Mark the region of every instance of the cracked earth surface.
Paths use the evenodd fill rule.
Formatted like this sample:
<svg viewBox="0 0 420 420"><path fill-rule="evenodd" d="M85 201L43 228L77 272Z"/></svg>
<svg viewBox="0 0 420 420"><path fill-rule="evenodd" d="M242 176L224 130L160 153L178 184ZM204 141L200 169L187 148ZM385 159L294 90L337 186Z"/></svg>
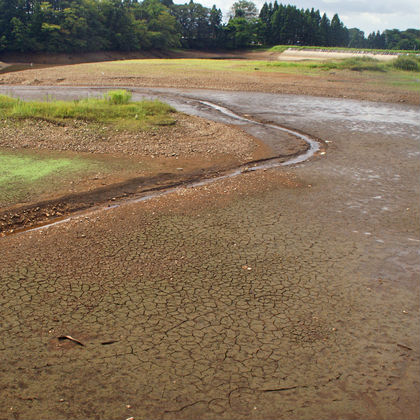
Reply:
<svg viewBox="0 0 420 420"><path fill-rule="evenodd" d="M406 126L400 135L349 130L344 124L315 123L302 119L295 127L330 142L326 155L292 168L255 172L193 189L186 189L145 202L127 204L112 210L90 214L50 228L0 239L1 344L0 405L0 418L93 418L165 418L392 419L416 419L419 414L419 271L418 258L419 230L418 141ZM59 338L69 335L83 344Z"/></svg>

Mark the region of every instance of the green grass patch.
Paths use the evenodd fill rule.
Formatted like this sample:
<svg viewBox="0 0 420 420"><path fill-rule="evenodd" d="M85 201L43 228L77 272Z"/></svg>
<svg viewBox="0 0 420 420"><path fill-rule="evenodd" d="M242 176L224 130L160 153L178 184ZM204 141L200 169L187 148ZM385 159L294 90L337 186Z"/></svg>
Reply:
<svg viewBox="0 0 420 420"><path fill-rule="evenodd" d="M290 48L290 46L284 45L277 45L277 46L270 47L268 51L274 52L278 52L282 53L283 52L289 48Z"/></svg>
<svg viewBox="0 0 420 420"><path fill-rule="evenodd" d="M392 62L393 67L400 70L411 71L419 71L420 69L420 57L416 56L399 56L397 59Z"/></svg>
<svg viewBox="0 0 420 420"><path fill-rule="evenodd" d="M335 61L327 61L319 63L313 63L308 66L312 68L317 68L325 70L339 69L340 70L363 71L367 71L386 72L388 68L386 64L374 58L370 57L352 57L344 59Z"/></svg>
<svg viewBox="0 0 420 420"><path fill-rule="evenodd" d="M132 93L125 90L114 90L107 92L104 96L104 98L109 104L114 105L120 105L127 104L131 101L132 95Z"/></svg>
<svg viewBox="0 0 420 420"><path fill-rule="evenodd" d="M345 59L333 61L297 61L299 62L294 61L268 62L266 65L267 67L283 69L288 68L304 69L311 70L311 69L318 70L331 70L335 69L340 70L363 71L367 71L386 72L389 67L384 63L370 57L351 57Z"/></svg>
<svg viewBox="0 0 420 420"><path fill-rule="evenodd" d="M270 61L268 62L264 62L264 66L270 69L285 69L289 68L300 69L305 69L316 68L312 66L311 66L309 62L307 61Z"/></svg>
<svg viewBox="0 0 420 420"><path fill-rule="evenodd" d="M353 68L353 73L375 79L380 83L403 90L418 91L420 87L415 73L399 70L391 65L392 62L361 62L348 61L343 64L338 60L334 60L332 65L330 60L277 61L257 60L241 60L225 59L221 60L207 59L146 59L142 60L129 60L80 65L78 69L91 77L99 76L103 73L110 77L116 77L120 78L129 77L147 78L152 73L156 79L166 80L168 78L179 77L183 80L187 74L190 79L208 77L213 78L218 76L222 79L228 75L240 78L242 74L252 75L257 72L274 73L281 73L295 75L303 75L313 77L326 77L328 70L337 71L341 70L350 72L349 68ZM76 67L72 66L72 72ZM374 69L379 66L379 70Z"/></svg>
<svg viewBox="0 0 420 420"><path fill-rule="evenodd" d="M92 98L70 101L58 101L49 99L45 102L35 101L25 101L0 95L0 118L25 119L40 119L51 121L82 120L94 123L110 123L120 128L135 129L145 129L161 125L173 125L175 121L172 114L176 111L167 104L157 101L145 100L137 102L131 102L131 93L123 90L108 91L103 98Z"/></svg>
<svg viewBox="0 0 420 420"><path fill-rule="evenodd" d="M328 70L337 71L349 71L351 67L354 73L369 76L379 83L400 89L417 92L420 88L415 73L399 70L392 66L391 62L373 61L369 60L355 61L346 59L343 65L342 60L328 60L277 61L255 60L243 60L185 59L158 59L130 60L90 64L83 64L83 72L103 72L109 76L124 77L142 77L151 74L163 79L176 76L188 74L191 78L205 76L210 73L210 78L218 74L223 75L233 74L240 78L240 73L251 74L257 72L293 74L317 77L324 77ZM367 57L355 57L364 59Z"/></svg>
<svg viewBox="0 0 420 420"><path fill-rule="evenodd" d="M346 70L362 72L364 71L379 72L386 72L398 70L409 71L419 71L420 67L420 58L413 56L401 56L389 62L384 62L371 57L353 57L337 60L315 61L309 61L289 62L285 61L279 62L269 62L265 64L266 67L271 68L287 69L288 68L303 69L326 70Z"/></svg>

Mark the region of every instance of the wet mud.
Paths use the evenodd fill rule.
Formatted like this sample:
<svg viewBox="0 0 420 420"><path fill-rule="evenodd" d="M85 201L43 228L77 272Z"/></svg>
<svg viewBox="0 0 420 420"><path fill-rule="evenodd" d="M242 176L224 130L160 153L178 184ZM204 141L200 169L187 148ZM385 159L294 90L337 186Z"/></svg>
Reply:
<svg viewBox="0 0 420 420"><path fill-rule="evenodd" d="M307 154L302 146L303 151L289 155L272 157L251 161L239 166L209 168L181 174L165 173L153 176L131 178L127 181L109 185L89 191L73 194L69 194L56 199L47 200L28 205L17 206L0 212L0 237L23 232L35 227L46 226L68 218L71 214L81 212L85 210L100 210L101 208L120 205L128 201L143 200L155 196L156 192L162 191L168 193L183 186L190 187L203 183L208 184L222 178L235 177L245 172L274 167L286 164L290 161L299 160Z"/></svg>
<svg viewBox="0 0 420 420"><path fill-rule="evenodd" d="M46 228L0 239L1 355L0 385L2 390L0 413L3 418L50 418L269 419L417 419L419 415L419 243L419 126L411 117L416 107L373 107L370 117L364 112L370 104L342 103L342 108L324 103L324 113L310 109L310 98L295 98L309 106L287 126L327 141L326 155L292 166L249 172L192 188L179 188L173 193L83 216ZM292 97L272 97L258 108L273 124L284 124L288 110L297 105ZM249 102L210 97L202 98L245 115Z"/></svg>
<svg viewBox="0 0 420 420"><path fill-rule="evenodd" d="M227 165L186 172L181 174L163 173L153 176L132 178L126 181L87 191L65 195L54 199L8 208L0 212L0 236L4 236L27 230L35 226L44 226L64 218L70 214L105 204L111 201L134 199L139 195L149 192L173 189L182 185L193 185L199 182L210 182L229 176L236 176L247 170L266 169L280 165L288 165L298 163L308 159L325 147L321 140L312 138L302 133L283 127L258 121L236 114L227 108L210 102L184 97L175 92L164 95L156 91L151 95L149 90L146 95L150 98L158 97L191 114L209 117L215 121L229 123L240 123L243 129L264 140L264 144L269 146L270 155L261 159L249 161L241 165ZM74 91L65 89L54 94L67 99L89 95L101 95L104 89L84 89ZM10 94L25 98L39 98L44 92L34 89L10 88ZM135 93L135 98L143 99L145 94ZM286 140L279 133L288 135L291 139ZM291 142L295 143L294 147L287 145Z"/></svg>

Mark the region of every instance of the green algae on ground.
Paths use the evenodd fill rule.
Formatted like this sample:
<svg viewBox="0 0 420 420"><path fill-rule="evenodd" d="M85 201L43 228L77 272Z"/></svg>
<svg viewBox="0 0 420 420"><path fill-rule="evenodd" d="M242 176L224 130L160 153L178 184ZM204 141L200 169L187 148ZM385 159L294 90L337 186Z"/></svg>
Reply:
<svg viewBox="0 0 420 420"><path fill-rule="evenodd" d="M70 193L76 193L90 187L95 188L105 185L104 183L117 180L128 179L152 171L160 171L159 166L154 166L140 158L131 158L126 156L105 154L93 156L85 153L40 151L0 149L0 208L14 205L25 202L37 202L57 195L61 196Z"/></svg>
<svg viewBox="0 0 420 420"><path fill-rule="evenodd" d="M49 189L53 189L61 183L69 180L75 172L82 172L85 174L94 170L98 165L85 159L51 156L41 156L34 153L18 153L0 152L0 205L10 204L17 201L24 199L37 192L41 193Z"/></svg>
<svg viewBox="0 0 420 420"><path fill-rule="evenodd" d="M17 181L22 182L31 182L36 181L54 172L61 171L80 169L85 166L83 162L72 159L62 158L47 158L41 159L34 156L26 156L18 155L0 154L0 187L9 183Z"/></svg>

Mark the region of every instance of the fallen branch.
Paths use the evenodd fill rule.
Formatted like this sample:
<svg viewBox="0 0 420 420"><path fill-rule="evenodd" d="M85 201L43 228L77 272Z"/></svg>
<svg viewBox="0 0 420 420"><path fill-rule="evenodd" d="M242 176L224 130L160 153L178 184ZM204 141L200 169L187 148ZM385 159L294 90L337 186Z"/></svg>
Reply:
<svg viewBox="0 0 420 420"><path fill-rule="evenodd" d="M59 342L60 341L65 340L69 340L81 346L84 346L84 344L78 340L68 335L65 335L58 337Z"/></svg>
<svg viewBox="0 0 420 420"><path fill-rule="evenodd" d="M109 345L117 342L120 340L108 340L110 341L101 342L101 345Z"/></svg>
<svg viewBox="0 0 420 420"><path fill-rule="evenodd" d="M397 346L407 350L411 350L409 351L413 350L413 349L409 347L399 343L397 343Z"/></svg>

